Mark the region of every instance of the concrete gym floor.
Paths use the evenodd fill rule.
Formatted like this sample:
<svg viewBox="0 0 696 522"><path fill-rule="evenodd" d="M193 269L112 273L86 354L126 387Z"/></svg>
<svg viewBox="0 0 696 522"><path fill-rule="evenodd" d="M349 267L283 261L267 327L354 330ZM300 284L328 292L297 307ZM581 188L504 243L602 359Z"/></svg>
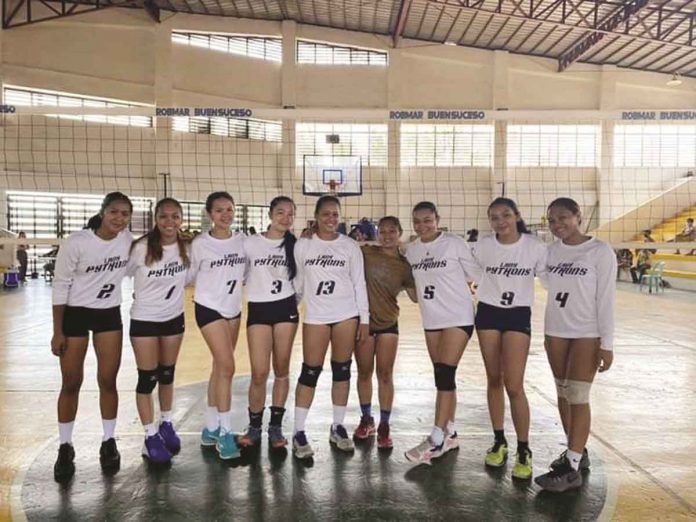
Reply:
<svg viewBox="0 0 696 522"><path fill-rule="evenodd" d="M544 494L532 483L517 484L510 479L511 463L496 473L485 470L482 459L492 437L485 401L485 375L475 335L468 347L458 371L458 428L461 448L430 466L411 466L402 454L430 431L435 391L416 305L402 299L401 337L395 372L396 391L392 430L395 446L391 453L378 452L374 441L358 445L353 456L332 451L328 444L330 371L322 375L306 429L317 454L309 467L286 454L270 454L265 445L226 465L198 445L211 357L194 323L191 307L187 305L187 330L176 374L175 423L183 440L183 449L168 468L151 468L140 456L142 433L133 402L137 375L130 345L126 338L118 383L121 401L116 435L123 460L119 474L103 476L97 460L101 429L93 353L88 355L74 438L77 472L69 486L55 484L51 471L58 447L55 407L60 378L57 360L50 352L51 318L51 288L40 279L20 289L0 292L0 520L168 519L177 520L247 519L256 520L696 520L696 468L691 457L696 450L696 329L694 318L696 294L668 290L657 295L640 294L636 286L620 283L617 298L617 324L614 368L596 379L593 389L593 427L589 445L592 467L581 490L558 495ZM543 348L542 324L544 292L539 288L533 318L533 339L525 380L532 413L531 441L536 476L562 449L563 436L555 406L555 389ZM249 366L243 329L237 349L237 374L233 387L235 427L245 427ZM360 418L354 377L346 424L351 432ZM302 360L299 332L291 365L292 389ZM292 431L292 392L284 424L287 435ZM508 415L506 433L514 449L514 430ZM123 304L124 325L129 305ZM375 385L373 408L378 410Z"/></svg>

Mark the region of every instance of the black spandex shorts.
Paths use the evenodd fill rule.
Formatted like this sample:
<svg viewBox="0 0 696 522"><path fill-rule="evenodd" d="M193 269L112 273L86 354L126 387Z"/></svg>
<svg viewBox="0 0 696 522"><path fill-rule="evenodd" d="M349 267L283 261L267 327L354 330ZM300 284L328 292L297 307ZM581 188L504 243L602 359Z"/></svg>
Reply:
<svg viewBox="0 0 696 522"><path fill-rule="evenodd" d="M130 337L160 337L180 335L184 333L185 327L184 313L172 319L162 322L142 321L131 319L130 332Z"/></svg>
<svg viewBox="0 0 696 522"><path fill-rule="evenodd" d="M386 328L380 329L370 329L370 336L377 336L385 334L393 334L398 335L399 333L398 322L393 325Z"/></svg>
<svg viewBox="0 0 696 522"><path fill-rule="evenodd" d="M501 332L512 331L520 332L531 336L531 307L522 307L502 308L479 302L476 315L475 323L477 330L496 330Z"/></svg>
<svg viewBox="0 0 696 522"><path fill-rule="evenodd" d="M99 309L80 307L66 306L64 313L62 326L63 330L63 334L67 337L88 337L90 329L95 334L97 333L111 331L118 331L123 329L120 310L120 306L104 309Z"/></svg>
<svg viewBox="0 0 696 522"><path fill-rule="evenodd" d="M223 316L218 312L214 310L194 302L195 319L198 327L202 328L208 324L217 320L223 319L228 320L232 320L237 319L241 317L241 312L235 316L228 318Z"/></svg>
<svg viewBox="0 0 696 522"><path fill-rule="evenodd" d="M466 332L470 339L473 333L474 327L473 325L464 325L466 326L462 326L450 327L453 328L457 328ZM441 328L439 329L425 329L425 332L441 332L446 329L449 329L447 328Z"/></svg>
<svg viewBox="0 0 696 522"><path fill-rule="evenodd" d="M299 314L297 308L297 302L295 294L284 299L276 301L264 302L248 302L248 308L247 327L254 325L267 325L271 326L281 323L299 323Z"/></svg>

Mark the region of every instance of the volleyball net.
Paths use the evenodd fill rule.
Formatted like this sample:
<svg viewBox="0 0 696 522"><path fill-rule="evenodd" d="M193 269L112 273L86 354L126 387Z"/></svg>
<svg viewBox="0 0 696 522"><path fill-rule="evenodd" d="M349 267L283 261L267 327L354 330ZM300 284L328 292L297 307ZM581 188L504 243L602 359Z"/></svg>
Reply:
<svg viewBox="0 0 696 522"><path fill-rule="evenodd" d="M35 98L22 94L0 117L0 227L7 230L0 243L6 250L19 243L13 235L24 230L36 256L47 253L58 240L83 227L107 193L118 189L132 197L135 207L131 229L138 235L151 227L154 202L165 195L179 199L184 207L184 228L192 233L210 227L202 202L211 191L227 190L238 204L234 229L264 231L268 224L267 205L279 193L292 197L297 206L296 234L312 221L316 196L329 193L339 196L347 232L362 219L375 222L384 215L399 216L405 228L404 240L411 236L410 213L415 203L426 199L438 205L442 228L464 236L471 229L488 232L487 206L497 195L515 199L528 226L544 240L551 240L546 221L546 206L554 199L565 195L578 201L583 213L583 229L616 245L640 248L643 230L651 229L658 249L686 252L695 247L694 237L682 234L689 217L696 218L696 122L626 120L584 116L572 119L566 114L522 117L519 113L502 114L407 111L295 111L236 109L160 109L113 104L95 106L60 96Z"/></svg>

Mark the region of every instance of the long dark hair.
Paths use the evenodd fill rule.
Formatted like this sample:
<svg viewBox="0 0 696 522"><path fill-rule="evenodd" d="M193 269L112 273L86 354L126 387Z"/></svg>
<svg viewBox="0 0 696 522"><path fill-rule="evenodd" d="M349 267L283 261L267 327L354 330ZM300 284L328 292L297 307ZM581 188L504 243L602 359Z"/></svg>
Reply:
<svg viewBox="0 0 696 522"><path fill-rule="evenodd" d="M284 249L286 258L288 272L288 276L290 280L294 279L297 273L297 267L294 255L294 249L297 239L295 235L290 230L286 230L279 248ZM289 197L280 195L272 199L269 206L269 214L273 211L275 207L282 203L290 203L295 209L296 206L293 200Z"/></svg>
<svg viewBox="0 0 696 522"><path fill-rule="evenodd" d="M132 215L133 210L133 206L131 201L128 196L127 196L121 192L116 191L107 194L102 201L99 213L92 216L88 221L84 228L86 229L90 229L96 232L102 224L103 219L103 215L106 209L112 204L119 201L125 202L129 207Z"/></svg>
<svg viewBox="0 0 696 522"><path fill-rule="evenodd" d="M161 242L161 235L156 223L154 226L155 227L132 243L131 251L137 243L145 239L147 243L147 249L145 261L146 266L149 266L155 262L160 261L163 256L163 248ZM190 263L185 241L181 234L178 234L177 239L178 248L180 257L184 266L189 267ZM154 210L155 221L159 211L164 205L171 204L177 206L183 217L183 209L179 201L173 198L167 197L158 201Z"/></svg>
<svg viewBox="0 0 696 522"><path fill-rule="evenodd" d="M511 209L517 217L516 225L518 233L530 234L531 232L527 227L515 202L511 199L503 197L498 197L490 204L486 213L490 213L490 210L495 206L505 206Z"/></svg>

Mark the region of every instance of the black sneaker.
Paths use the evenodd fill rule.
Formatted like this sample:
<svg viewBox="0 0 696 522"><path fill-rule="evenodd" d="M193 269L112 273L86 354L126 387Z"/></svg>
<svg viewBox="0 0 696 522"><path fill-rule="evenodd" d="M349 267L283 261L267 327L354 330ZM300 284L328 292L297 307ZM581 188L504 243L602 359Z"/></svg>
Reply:
<svg viewBox="0 0 696 522"><path fill-rule="evenodd" d="M585 448L583 451L581 459L579 465L579 470L582 471L586 470L590 468L590 461L587 449ZM550 465L550 469L554 470L562 466L566 460L567 450L564 450Z"/></svg>
<svg viewBox="0 0 696 522"><path fill-rule="evenodd" d="M547 491L554 492L563 492L572 489L576 489L581 487L583 483L583 479L581 473L573 469L566 458L563 463L555 469L534 479L535 483Z"/></svg>
<svg viewBox="0 0 696 522"><path fill-rule="evenodd" d="M73 446L67 442L60 445L57 459L54 466L54 477L55 481L61 483L68 482L73 476L75 472L75 467L74 463L75 453Z"/></svg>
<svg viewBox="0 0 696 522"><path fill-rule="evenodd" d="M120 454L117 448L115 438L111 438L102 442L100 450L100 461L101 467L104 472L117 472L120 468Z"/></svg>

